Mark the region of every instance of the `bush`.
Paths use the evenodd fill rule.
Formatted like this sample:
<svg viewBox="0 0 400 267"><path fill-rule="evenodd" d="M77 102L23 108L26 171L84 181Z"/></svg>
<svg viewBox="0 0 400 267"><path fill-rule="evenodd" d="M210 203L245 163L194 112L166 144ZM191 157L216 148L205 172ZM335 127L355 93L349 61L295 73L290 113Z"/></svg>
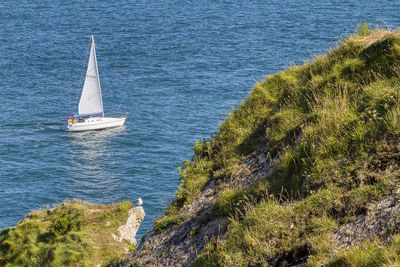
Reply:
<svg viewBox="0 0 400 267"><path fill-rule="evenodd" d="M63 217L65 218L60 218L56 220L53 224L51 228L51 232L56 235L62 234L66 232L67 231L69 226L69 222L67 218Z"/></svg>

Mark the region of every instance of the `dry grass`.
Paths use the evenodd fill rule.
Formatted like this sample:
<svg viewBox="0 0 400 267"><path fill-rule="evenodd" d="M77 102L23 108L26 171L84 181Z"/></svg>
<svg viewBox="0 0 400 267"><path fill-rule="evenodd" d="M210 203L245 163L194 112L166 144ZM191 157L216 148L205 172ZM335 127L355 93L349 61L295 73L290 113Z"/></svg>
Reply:
<svg viewBox="0 0 400 267"><path fill-rule="evenodd" d="M355 42L365 47L367 47L381 40L390 36L396 37L400 37L400 31L398 30L384 29L377 29L372 31L372 33L366 36L359 36L354 39Z"/></svg>

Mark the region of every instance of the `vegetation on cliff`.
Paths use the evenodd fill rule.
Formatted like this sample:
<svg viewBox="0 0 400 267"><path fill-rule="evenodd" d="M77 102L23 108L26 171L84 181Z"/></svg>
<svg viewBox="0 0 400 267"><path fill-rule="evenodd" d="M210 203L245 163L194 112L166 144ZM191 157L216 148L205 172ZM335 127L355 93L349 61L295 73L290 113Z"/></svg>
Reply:
<svg viewBox="0 0 400 267"><path fill-rule="evenodd" d="M132 203L128 201L109 205L99 205L91 204L80 201L67 201L51 209L35 211L26 216L16 227L3 230L0 234L0 266L94 266L105 263L109 264L118 260L127 249L132 245L125 241L119 242L112 237L119 234L117 229L126 222Z"/></svg>
<svg viewBox="0 0 400 267"><path fill-rule="evenodd" d="M189 214L180 212L182 208L191 203L209 183L219 181L218 198L209 216L230 216L230 222L222 238L216 237L208 242L204 253L197 257L194 265L233 266L294 264L307 261L310 266L347 264L351 265L400 264L397 228L391 232L393 239L388 243L378 239L346 250L341 249L333 236L339 227L366 213L371 205L390 195L399 187L400 171L397 163L400 155L400 32L386 29L371 29L364 23L357 27L356 32L338 43L337 47L301 66L293 65L255 85L248 98L226 118L216 135L209 140L198 141L193 148L194 155L191 161L186 161L180 172L182 180L176 198L167 209L163 216L155 221L155 229L160 233L170 225L179 225ZM264 179L259 180L249 187L241 189L234 189L224 186L239 170L240 162L260 146L268 147L265 152L274 162L273 171Z"/></svg>

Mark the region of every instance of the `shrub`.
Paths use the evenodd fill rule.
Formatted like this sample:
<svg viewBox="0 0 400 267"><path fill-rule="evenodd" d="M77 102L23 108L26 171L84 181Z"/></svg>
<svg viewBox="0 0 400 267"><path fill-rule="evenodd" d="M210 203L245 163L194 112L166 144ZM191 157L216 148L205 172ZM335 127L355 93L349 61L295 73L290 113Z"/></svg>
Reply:
<svg viewBox="0 0 400 267"><path fill-rule="evenodd" d="M56 220L53 224L50 231L54 234L57 235L62 234L66 232L69 226L69 222L67 218L63 217Z"/></svg>

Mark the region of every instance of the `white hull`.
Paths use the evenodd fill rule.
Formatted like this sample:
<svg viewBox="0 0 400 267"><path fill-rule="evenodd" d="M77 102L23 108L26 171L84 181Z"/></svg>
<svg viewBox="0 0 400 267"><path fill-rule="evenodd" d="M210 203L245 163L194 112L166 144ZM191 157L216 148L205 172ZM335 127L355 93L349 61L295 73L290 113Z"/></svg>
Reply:
<svg viewBox="0 0 400 267"><path fill-rule="evenodd" d="M115 118L109 117L94 117L90 118L87 118L83 120L85 121L73 123L68 123L67 130L72 132L75 131L82 131L97 130L116 127L121 126L123 125L126 119L126 117Z"/></svg>

